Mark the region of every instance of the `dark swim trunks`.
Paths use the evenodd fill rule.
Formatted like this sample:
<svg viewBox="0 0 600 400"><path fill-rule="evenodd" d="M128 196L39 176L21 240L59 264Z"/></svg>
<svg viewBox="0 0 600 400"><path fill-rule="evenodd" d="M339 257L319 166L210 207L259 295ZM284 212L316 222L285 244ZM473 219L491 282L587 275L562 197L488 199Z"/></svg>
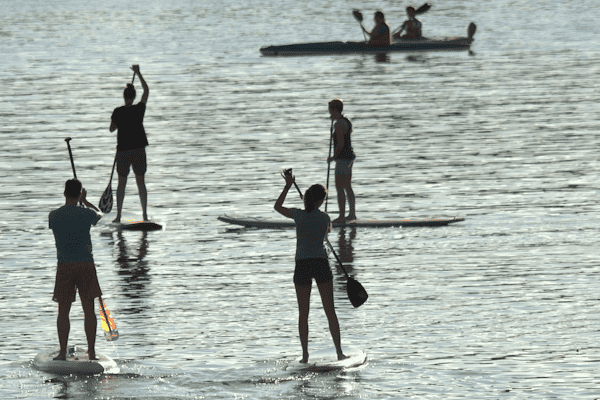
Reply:
<svg viewBox="0 0 600 400"><path fill-rule="evenodd" d="M147 170L147 164L145 148L144 147L132 150L117 151L117 171L118 175L124 176L128 176L128 175L132 166L135 175L139 175L144 176Z"/></svg>
<svg viewBox="0 0 600 400"><path fill-rule="evenodd" d="M71 262L67 263L58 264L53 297L53 300L59 303L75 302L77 289L81 299L93 299L102 295L97 276L94 262Z"/></svg>
<svg viewBox="0 0 600 400"><path fill-rule="evenodd" d="M294 276L294 284L298 286L309 285L312 283L312 278L314 278L317 284L326 282L333 279L333 275L329 266L328 259L326 258L310 258L304 259L296 260L296 264Z"/></svg>

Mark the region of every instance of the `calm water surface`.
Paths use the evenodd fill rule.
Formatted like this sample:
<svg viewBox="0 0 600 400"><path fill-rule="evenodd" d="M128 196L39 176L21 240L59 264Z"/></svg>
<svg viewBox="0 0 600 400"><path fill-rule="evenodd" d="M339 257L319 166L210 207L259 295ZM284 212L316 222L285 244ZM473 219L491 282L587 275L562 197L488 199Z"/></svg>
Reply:
<svg viewBox="0 0 600 400"><path fill-rule="evenodd" d="M478 24L473 52L392 54L382 63L371 55L282 58L262 58L258 50L263 45L332 40L361 40L362 34L350 11L360 7L369 30L373 11L382 7L392 28L403 22L405 4L390 1L361 3L305 1L285 4L272 0L205 2L107 2L6 0L0 6L1 86L0 204L4 214L0 222L0 397L10 399L332 399L600 399L599 295L598 139L599 7L596 2L493 1L453 0L437 4L421 18L427 36L464 35L471 20ZM56 259L53 237L47 226L47 212L63 204L62 189L72 172L64 139L70 136L78 174L95 203L108 184L116 140L108 130L112 110L122 103L121 94L133 64L138 62L151 90L145 122L150 143L147 182L151 217L166 226L162 232L118 232L109 224L114 212L92 230L94 254L105 298L122 336L114 346L100 338L96 349L115 358L123 371L119 376L58 377L32 369L33 356L56 345L56 305L51 301ZM337 373L294 373L288 368L300 354L292 279L295 231L239 229L216 220L222 213L276 218L272 206L284 184L279 171L292 167L301 188L326 180L329 137L328 100L341 96L354 126L353 142L357 155L353 179L360 218L416 218L465 217L467 221L443 228L334 230L329 238L354 276L369 290L370 300L357 310L345 299L345 278L336 269L334 286L344 346L363 349L370 359L364 368ZM333 347L315 289L312 303L310 349ZM85 345L79 300L72 309L71 343ZM141 212L132 178L125 199L125 218L140 218ZM300 206L297 196L291 191L286 205ZM328 212L337 214L333 191Z"/></svg>

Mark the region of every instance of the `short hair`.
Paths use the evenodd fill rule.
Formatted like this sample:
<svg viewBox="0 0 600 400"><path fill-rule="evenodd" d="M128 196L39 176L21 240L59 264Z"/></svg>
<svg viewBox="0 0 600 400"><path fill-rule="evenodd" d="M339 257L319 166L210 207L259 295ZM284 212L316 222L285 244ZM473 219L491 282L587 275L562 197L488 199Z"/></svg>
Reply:
<svg viewBox="0 0 600 400"><path fill-rule="evenodd" d="M124 98L129 99L135 99L136 95L136 91L134 85L130 83L128 83L123 93Z"/></svg>
<svg viewBox="0 0 600 400"><path fill-rule="evenodd" d="M66 197L74 198L78 198L81 193L82 187L82 185L80 181L76 179L71 179L66 181L65 185L65 189L64 193Z"/></svg>
<svg viewBox="0 0 600 400"><path fill-rule="evenodd" d="M341 112L343 111L343 104L342 100L338 99L335 99L329 102L329 106L330 108L338 111Z"/></svg>
<svg viewBox="0 0 600 400"><path fill-rule="evenodd" d="M375 11L375 16L380 18L385 19L385 17L382 11L377 11L376 13Z"/></svg>

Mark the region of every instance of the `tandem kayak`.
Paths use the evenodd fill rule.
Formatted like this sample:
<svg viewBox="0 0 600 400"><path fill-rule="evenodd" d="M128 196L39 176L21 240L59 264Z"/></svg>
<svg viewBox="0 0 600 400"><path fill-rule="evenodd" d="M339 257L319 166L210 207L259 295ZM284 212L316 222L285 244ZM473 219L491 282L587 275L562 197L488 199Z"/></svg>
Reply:
<svg viewBox="0 0 600 400"><path fill-rule="evenodd" d="M309 43L262 47L260 51L262 55L267 56L321 55L360 53L382 53L402 51L440 51L469 50L474 38L473 38L476 28L476 24L470 23L468 30L468 37L460 37L426 38L419 40L400 39L388 46L376 46L370 45L364 42L325 42Z"/></svg>

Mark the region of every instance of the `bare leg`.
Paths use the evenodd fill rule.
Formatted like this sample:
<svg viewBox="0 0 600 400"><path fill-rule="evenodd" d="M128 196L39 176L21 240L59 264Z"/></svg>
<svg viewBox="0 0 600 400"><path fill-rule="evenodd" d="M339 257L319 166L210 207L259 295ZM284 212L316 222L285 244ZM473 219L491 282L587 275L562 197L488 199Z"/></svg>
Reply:
<svg viewBox="0 0 600 400"><path fill-rule="evenodd" d="M335 175L335 184L337 192L337 198L338 202L339 214L338 218L335 219L331 222L345 222L345 204L346 198L345 200L344 185L343 176Z"/></svg>
<svg viewBox="0 0 600 400"><path fill-rule="evenodd" d="M120 222L123 204L124 200L126 184L127 184L127 176L119 175L118 176L117 201L117 215L113 222Z"/></svg>
<svg viewBox="0 0 600 400"><path fill-rule="evenodd" d="M308 347L308 320L310 304L310 297L312 285L295 285L299 310L299 316L298 325L299 333L303 354L301 362L303 363L307 363L309 358Z"/></svg>
<svg viewBox="0 0 600 400"><path fill-rule="evenodd" d="M146 190L144 175L136 175L136 181L138 188L139 195L143 213L143 220L146 221L148 220L147 213L147 188Z"/></svg>
<svg viewBox="0 0 600 400"><path fill-rule="evenodd" d="M348 357L342 353L340 334L340 329L338 319L335 310L333 292L333 279L326 282L318 284L318 286L324 310L328 319L330 333L332 337L337 354L338 360L342 360Z"/></svg>
<svg viewBox="0 0 600 400"><path fill-rule="evenodd" d="M57 328L59 340L60 347L60 351L58 355L53 360L66 360L66 354L70 329L70 324L69 315L71 306L71 302L59 303L58 307Z"/></svg>
<svg viewBox="0 0 600 400"><path fill-rule="evenodd" d="M343 185L347 194L348 201L349 207L349 214L346 220L353 220L357 219L356 215L355 204L355 195L351 186L351 181L352 175L350 174L343 177Z"/></svg>
<svg viewBox="0 0 600 400"><path fill-rule="evenodd" d="M84 313L84 328L87 340L88 346L88 354L90 360L97 360L95 353L96 330L97 328L97 319L94 308L94 298L89 299L81 299L82 306Z"/></svg>

